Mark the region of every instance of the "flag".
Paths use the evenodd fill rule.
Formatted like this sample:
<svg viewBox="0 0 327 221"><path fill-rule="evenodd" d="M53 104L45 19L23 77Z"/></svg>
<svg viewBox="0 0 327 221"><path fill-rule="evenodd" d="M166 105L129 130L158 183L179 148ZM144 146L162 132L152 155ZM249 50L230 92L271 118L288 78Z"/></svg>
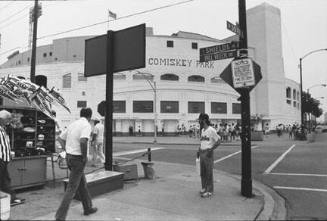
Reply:
<svg viewBox="0 0 327 221"><path fill-rule="evenodd" d="M117 19L117 15L109 10L108 9L109 17L110 17L114 19Z"/></svg>

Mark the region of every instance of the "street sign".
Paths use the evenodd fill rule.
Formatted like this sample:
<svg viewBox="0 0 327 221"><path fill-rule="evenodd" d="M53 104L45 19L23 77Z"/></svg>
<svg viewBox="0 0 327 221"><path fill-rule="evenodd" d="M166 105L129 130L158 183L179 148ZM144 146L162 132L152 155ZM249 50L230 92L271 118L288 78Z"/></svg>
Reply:
<svg viewBox="0 0 327 221"><path fill-rule="evenodd" d="M236 89L235 90L240 93L240 90L241 92L242 88L236 88L234 86L232 68L232 61L224 70L220 75L221 80L222 79L228 84L232 87ZM261 70L260 66L254 61L252 60L254 78L255 84L251 86L246 87L250 92L262 78ZM236 59L234 61L238 60L240 59Z"/></svg>
<svg viewBox="0 0 327 221"><path fill-rule="evenodd" d="M255 84L255 79L253 69L253 64L251 59L249 58L245 58L241 59L235 60L231 62L232 69L233 83L234 88L241 88L245 87L254 86Z"/></svg>
<svg viewBox="0 0 327 221"><path fill-rule="evenodd" d="M84 73L85 77L106 74L107 70L107 62L112 61L113 73L127 70L131 70L145 67L145 24L140 25L117 31L113 32L112 39L114 43L112 49L112 58L107 57L107 44L109 36L107 35L102 35L89 39L85 40L85 62Z"/></svg>
<svg viewBox="0 0 327 221"><path fill-rule="evenodd" d="M200 48L200 56L205 55L212 54L220 52L225 51L235 50L239 48L239 42L234 41L229 43L217 45L204 48Z"/></svg>
<svg viewBox="0 0 327 221"><path fill-rule="evenodd" d="M226 21L227 23L227 29L240 36L242 35L242 33L239 27L240 26L235 25L228 21Z"/></svg>
<svg viewBox="0 0 327 221"><path fill-rule="evenodd" d="M223 51L219 53L216 53L204 55L201 56L200 54L200 62L206 62L215 60L219 60L233 58L237 57L237 50L232 50L230 51Z"/></svg>

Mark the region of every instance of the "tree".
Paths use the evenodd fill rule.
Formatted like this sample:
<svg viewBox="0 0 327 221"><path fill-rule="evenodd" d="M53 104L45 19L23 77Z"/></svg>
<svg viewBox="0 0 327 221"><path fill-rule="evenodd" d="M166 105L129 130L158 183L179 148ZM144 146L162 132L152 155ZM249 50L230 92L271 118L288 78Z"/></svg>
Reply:
<svg viewBox="0 0 327 221"><path fill-rule="evenodd" d="M320 107L319 109L320 102L319 100L312 98L310 93L307 93L303 91L302 94L302 104L303 112L308 114L310 113L316 117L318 118L319 117L322 115L323 111Z"/></svg>

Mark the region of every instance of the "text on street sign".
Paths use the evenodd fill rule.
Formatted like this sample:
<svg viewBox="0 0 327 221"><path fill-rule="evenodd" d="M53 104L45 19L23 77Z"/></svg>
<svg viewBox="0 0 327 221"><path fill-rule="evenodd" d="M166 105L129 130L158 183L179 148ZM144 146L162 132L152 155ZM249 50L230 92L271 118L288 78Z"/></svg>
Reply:
<svg viewBox="0 0 327 221"><path fill-rule="evenodd" d="M240 28L236 25L232 24L231 22L227 21L227 29L240 36L241 36L241 32Z"/></svg>
<svg viewBox="0 0 327 221"><path fill-rule="evenodd" d="M231 50L233 51L228 51L217 53L205 55L200 56L200 62L206 62L215 60L219 60L232 58L237 57L237 50Z"/></svg>
<svg viewBox="0 0 327 221"><path fill-rule="evenodd" d="M249 58L242 58L244 59L235 60L231 62L232 67L232 71L233 83L234 88L239 88L253 86L255 85L255 80L253 68L253 64L251 59Z"/></svg>
<svg viewBox="0 0 327 221"><path fill-rule="evenodd" d="M232 42L230 43L222 44L208 47L204 48L200 48L200 56L203 55L212 54L220 52L225 51L235 50L239 48L239 42Z"/></svg>

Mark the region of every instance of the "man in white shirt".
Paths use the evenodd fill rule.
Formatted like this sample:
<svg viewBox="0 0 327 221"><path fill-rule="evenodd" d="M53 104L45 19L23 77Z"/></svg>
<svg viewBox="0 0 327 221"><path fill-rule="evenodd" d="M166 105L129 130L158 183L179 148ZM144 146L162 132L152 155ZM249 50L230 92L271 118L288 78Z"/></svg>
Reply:
<svg viewBox="0 0 327 221"><path fill-rule="evenodd" d="M200 159L200 172L202 188L200 192L202 197L210 197L213 193L214 188L213 185L213 150L217 148L221 144L221 139L214 128L210 126L209 116L205 113L201 113L199 117L199 121L201 130L201 135L200 142L201 140L201 145L199 149Z"/></svg>
<svg viewBox="0 0 327 221"><path fill-rule="evenodd" d="M97 118L94 122L94 127L92 135L92 145L91 145L93 148L93 165L95 165L98 155L102 163L105 163L105 158L103 149L104 137L104 126Z"/></svg>
<svg viewBox="0 0 327 221"><path fill-rule="evenodd" d="M84 170L87 160L87 151L88 141L90 137L91 133L91 126L89 122L92 116L92 110L89 108L82 108L80 112L80 118L69 125L67 129L63 132L61 134L58 140L67 153L66 155L67 165L70 171L70 175L68 184L65 192L64 197L57 211L55 216L56 220L65 220L68 212L69 206L76 192L79 194L83 207L84 211L84 215L89 215L96 212L98 208L92 207L92 201L89 193L87 188L87 184L84 172Z"/></svg>

